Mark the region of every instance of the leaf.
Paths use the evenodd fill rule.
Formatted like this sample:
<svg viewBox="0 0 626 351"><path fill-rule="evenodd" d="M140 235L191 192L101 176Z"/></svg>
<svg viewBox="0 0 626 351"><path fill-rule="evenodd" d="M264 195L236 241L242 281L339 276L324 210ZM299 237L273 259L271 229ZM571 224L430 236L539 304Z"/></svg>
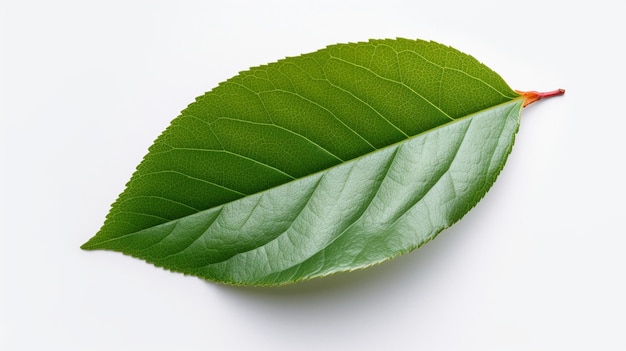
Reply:
<svg viewBox="0 0 626 351"><path fill-rule="evenodd" d="M158 138L111 209L101 230L81 248L114 250L143 259L158 266L210 280L233 284L276 285L367 267L415 249L461 218L481 199L494 182L512 148L522 107L539 99L564 93L515 92L494 72L470 56L440 44L416 40L398 39L336 45L297 57L292 57L240 73L197 99Z"/></svg>

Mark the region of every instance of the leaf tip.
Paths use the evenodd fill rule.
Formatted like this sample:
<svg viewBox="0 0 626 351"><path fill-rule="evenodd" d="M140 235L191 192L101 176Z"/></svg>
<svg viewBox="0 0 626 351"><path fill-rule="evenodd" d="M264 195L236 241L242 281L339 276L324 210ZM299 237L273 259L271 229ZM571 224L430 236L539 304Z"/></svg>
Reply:
<svg viewBox="0 0 626 351"><path fill-rule="evenodd" d="M525 107L539 100L556 96L565 95L565 89L557 89L552 91L547 92L527 91L527 92L516 90L516 92L520 94L524 98L524 102L523 107Z"/></svg>
<svg viewBox="0 0 626 351"><path fill-rule="evenodd" d="M91 251L92 249L88 242L80 246L80 249L88 251Z"/></svg>
<svg viewBox="0 0 626 351"><path fill-rule="evenodd" d="M88 251L96 250L99 249L99 248L96 242L95 244L93 239L93 238L84 243L80 246L80 249Z"/></svg>

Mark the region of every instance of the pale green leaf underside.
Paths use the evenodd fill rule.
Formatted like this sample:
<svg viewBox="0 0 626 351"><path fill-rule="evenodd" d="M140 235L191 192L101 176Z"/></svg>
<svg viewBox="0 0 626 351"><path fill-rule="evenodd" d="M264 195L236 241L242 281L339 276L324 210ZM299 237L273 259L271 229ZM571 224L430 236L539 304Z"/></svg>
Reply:
<svg viewBox="0 0 626 351"><path fill-rule="evenodd" d="M119 199L114 203L103 228L82 248L117 250L169 269L227 283L265 285L281 284L369 266L416 248L462 217L479 201L495 180L512 148L523 100L505 84L499 76L469 56L435 43L400 39L338 45L243 72L192 103L155 142Z"/></svg>

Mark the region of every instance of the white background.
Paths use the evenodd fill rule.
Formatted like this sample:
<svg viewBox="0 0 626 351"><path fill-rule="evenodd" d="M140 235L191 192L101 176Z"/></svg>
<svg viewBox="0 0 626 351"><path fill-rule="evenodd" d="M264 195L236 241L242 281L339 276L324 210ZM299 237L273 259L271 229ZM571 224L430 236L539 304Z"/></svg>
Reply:
<svg viewBox="0 0 626 351"><path fill-rule="evenodd" d="M624 46L623 12L608 1L427 1L317 1L303 2L245 1L12 1L1 1L0 94L1 122L1 192L0 349L5 350L438 350L626 350L626 231L623 223L626 206L625 177ZM533 105L523 112L521 129L505 170L484 200L458 224L418 251L370 269L280 288L232 288L165 271L118 253L80 251L79 246L97 232L109 208L154 139L192 99L246 68L315 50L334 43L401 36L439 41L475 56L500 74L513 88L523 90L567 89L567 95Z"/></svg>

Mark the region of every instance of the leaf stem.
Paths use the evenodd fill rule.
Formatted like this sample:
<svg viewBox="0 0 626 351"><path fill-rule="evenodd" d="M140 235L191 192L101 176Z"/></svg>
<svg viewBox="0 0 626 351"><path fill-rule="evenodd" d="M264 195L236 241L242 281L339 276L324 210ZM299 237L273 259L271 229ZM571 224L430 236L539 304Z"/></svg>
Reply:
<svg viewBox="0 0 626 351"><path fill-rule="evenodd" d="M558 89L551 91L547 92L527 91L529 92L520 91L516 90L516 92L520 94L524 97L525 101L524 100L523 108L533 103L542 99L557 96L564 95L565 91L564 89Z"/></svg>

